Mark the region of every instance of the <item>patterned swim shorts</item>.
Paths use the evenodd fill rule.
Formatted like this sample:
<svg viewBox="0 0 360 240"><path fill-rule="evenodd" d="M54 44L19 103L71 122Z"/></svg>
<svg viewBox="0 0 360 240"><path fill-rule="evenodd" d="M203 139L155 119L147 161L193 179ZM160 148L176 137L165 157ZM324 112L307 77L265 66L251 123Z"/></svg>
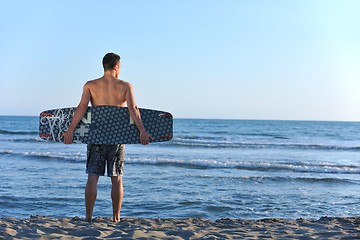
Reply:
<svg viewBox="0 0 360 240"><path fill-rule="evenodd" d="M105 172L105 167L107 164L107 177L118 176L122 176L124 168L125 146L124 144L119 145L91 144L87 144L87 158L86 173L95 175L104 176Z"/></svg>

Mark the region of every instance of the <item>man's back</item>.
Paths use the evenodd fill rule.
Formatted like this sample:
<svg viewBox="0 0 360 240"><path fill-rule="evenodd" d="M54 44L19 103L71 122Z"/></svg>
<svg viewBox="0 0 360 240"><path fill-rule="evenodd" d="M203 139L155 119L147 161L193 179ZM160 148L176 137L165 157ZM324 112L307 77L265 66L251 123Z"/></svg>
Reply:
<svg viewBox="0 0 360 240"><path fill-rule="evenodd" d="M126 82L112 77L104 77L94 80L87 82L85 86L89 89L91 96L91 102L92 106L105 106L103 105L112 106L117 106L122 107L126 106L126 93L130 85Z"/></svg>

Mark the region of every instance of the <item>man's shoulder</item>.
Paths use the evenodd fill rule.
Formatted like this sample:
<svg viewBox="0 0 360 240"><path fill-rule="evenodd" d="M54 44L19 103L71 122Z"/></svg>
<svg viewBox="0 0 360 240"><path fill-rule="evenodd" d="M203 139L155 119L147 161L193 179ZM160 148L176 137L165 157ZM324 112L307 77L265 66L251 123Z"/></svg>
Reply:
<svg viewBox="0 0 360 240"><path fill-rule="evenodd" d="M127 87L131 87L132 86L130 82L124 80L118 79L117 80L117 84L126 86Z"/></svg>
<svg viewBox="0 0 360 240"><path fill-rule="evenodd" d="M87 81L84 85L86 87L93 87L91 86L95 87L100 84L105 81L106 82L108 82L103 79L104 78L100 78L96 79ZM124 80L118 79L114 79L115 83L116 84L122 86L120 87L132 88L132 84L129 82Z"/></svg>
<svg viewBox="0 0 360 240"><path fill-rule="evenodd" d="M85 87L87 85L97 84L96 83L100 81L101 78L96 79L90 80L85 83Z"/></svg>

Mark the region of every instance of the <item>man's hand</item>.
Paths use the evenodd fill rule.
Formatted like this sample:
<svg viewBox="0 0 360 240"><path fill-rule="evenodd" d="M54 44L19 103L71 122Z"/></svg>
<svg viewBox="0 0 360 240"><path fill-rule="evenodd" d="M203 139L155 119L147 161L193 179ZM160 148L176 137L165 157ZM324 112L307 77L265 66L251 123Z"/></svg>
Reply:
<svg viewBox="0 0 360 240"><path fill-rule="evenodd" d="M143 132L140 132L140 143L144 145L145 145L149 144L152 139L153 139L152 136L145 131L141 131Z"/></svg>
<svg viewBox="0 0 360 240"><path fill-rule="evenodd" d="M66 130L66 132L62 134L61 138L63 138L63 142L66 144L71 144L73 141L73 137L74 133L73 132L68 130L67 132Z"/></svg>

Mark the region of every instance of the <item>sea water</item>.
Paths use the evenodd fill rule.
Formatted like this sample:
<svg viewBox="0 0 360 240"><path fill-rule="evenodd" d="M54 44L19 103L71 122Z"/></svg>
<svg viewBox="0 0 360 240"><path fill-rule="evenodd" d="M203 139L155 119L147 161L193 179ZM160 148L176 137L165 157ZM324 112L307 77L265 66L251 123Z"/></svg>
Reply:
<svg viewBox="0 0 360 240"><path fill-rule="evenodd" d="M168 142L151 144L147 146L137 145L126 145L125 173L123 177L125 192L121 217L169 218L200 217L211 219L230 218L258 219L263 218L318 218L322 216L360 216L360 122L270 121L242 120L214 120L174 119L174 139ZM85 216L84 189L87 177L85 173L86 159L86 145L80 144L67 145L40 140L38 136L38 117L16 117L0 116L0 217L10 216L23 218L32 215L41 215L55 217ZM110 179L105 176L100 178L94 216L112 216L110 191L111 187Z"/></svg>

